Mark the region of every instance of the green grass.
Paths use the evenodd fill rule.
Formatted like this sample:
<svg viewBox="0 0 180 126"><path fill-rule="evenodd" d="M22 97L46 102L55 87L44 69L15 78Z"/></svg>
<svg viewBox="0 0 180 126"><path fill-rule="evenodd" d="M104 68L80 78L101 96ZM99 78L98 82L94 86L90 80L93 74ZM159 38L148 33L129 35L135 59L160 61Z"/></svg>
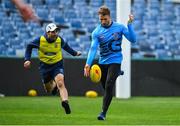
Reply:
<svg viewBox="0 0 180 126"><path fill-rule="evenodd" d="M0 125L6 125L4 124L13 125L13 124L20 125L166 125L180 125L180 97L134 97L128 100L118 99L114 98L109 109L106 121L98 121L96 118L99 113L101 109L102 97L95 98L75 97L70 97L70 102L72 110L72 114L68 115L64 114L64 110L60 106L59 97L5 97L0 99Z"/></svg>

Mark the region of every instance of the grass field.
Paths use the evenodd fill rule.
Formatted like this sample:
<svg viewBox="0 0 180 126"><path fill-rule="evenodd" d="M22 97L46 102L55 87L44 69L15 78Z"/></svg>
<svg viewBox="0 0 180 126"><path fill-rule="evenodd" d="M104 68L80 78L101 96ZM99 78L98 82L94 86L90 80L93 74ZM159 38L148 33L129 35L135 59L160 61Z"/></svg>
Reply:
<svg viewBox="0 0 180 126"><path fill-rule="evenodd" d="M4 124L14 125L12 124L21 125L180 125L180 97L133 97L127 100L119 99L114 98L110 107L107 117L106 121L98 121L96 118L100 111L102 101L102 97L95 98L75 97L70 97L70 102L72 110L72 114L68 115L64 114L64 110L60 107L59 98L57 97L5 97L0 99L0 125L6 125Z"/></svg>

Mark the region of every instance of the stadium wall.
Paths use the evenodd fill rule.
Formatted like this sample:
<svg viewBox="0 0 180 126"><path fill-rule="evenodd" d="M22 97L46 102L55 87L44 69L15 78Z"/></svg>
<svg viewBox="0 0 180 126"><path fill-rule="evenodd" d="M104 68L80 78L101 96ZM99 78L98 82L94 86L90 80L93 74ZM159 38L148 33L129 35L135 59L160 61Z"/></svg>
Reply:
<svg viewBox="0 0 180 126"><path fill-rule="evenodd" d="M180 77L179 79L180 72L178 68L180 68L180 61L159 61L154 60L150 61L142 60L133 60L131 64L132 67L131 72L132 73L131 80L131 92L132 96L180 96ZM42 96L43 95L47 95L44 90L41 81L38 70L38 59L32 59L32 65L31 69L27 70L23 68L23 59L19 58L20 59L12 58L0 58L1 79L0 88L0 93L4 94L7 96L26 96L29 89L35 89L38 91L38 95ZM64 59L65 74L65 78L66 86L69 92L69 96L83 96L87 90L93 90L97 91L101 96L103 92L100 84L93 84L90 79L83 76L83 68L85 63L85 59Z"/></svg>
<svg viewBox="0 0 180 126"><path fill-rule="evenodd" d="M180 96L180 77L179 79L180 71L179 72L180 65L180 61L176 60L168 60L164 61L158 60L147 60L149 61L141 60L134 60L136 61L132 61L132 79L131 77L132 83L131 88L132 96Z"/></svg>

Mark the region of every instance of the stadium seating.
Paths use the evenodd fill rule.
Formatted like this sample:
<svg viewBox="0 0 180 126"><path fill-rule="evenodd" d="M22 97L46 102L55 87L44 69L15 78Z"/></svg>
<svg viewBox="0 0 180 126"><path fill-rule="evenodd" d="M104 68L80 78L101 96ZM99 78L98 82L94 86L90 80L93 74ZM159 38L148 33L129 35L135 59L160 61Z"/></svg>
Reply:
<svg viewBox="0 0 180 126"><path fill-rule="evenodd" d="M138 49L136 52L131 52L136 54L132 54L133 58L137 59L138 58L142 59L142 54L154 54L154 57L158 59L176 59L180 57L179 54L179 50L178 52L180 45L180 38L178 34L180 24L179 20L180 16L180 4L175 4L168 0L134 0L132 4L132 11L135 16L136 20L134 23L134 27L137 34L137 43L136 47L132 47L133 51L135 48ZM146 55L143 55L144 59Z"/></svg>
<svg viewBox="0 0 180 126"><path fill-rule="evenodd" d="M170 58L174 59L180 58L180 16L180 4L175 4L167 0L132 0L132 6L131 10L135 17L134 26L135 31L137 35L137 43L132 45L132 58L136 59L140 59L149 57L153 57L159 59L165 59ZM98 19L97 10L100 6L104 4L108 6L111 10L111 15L114 21L116 18L116 0L23 0L32 5L36 12L39 17L43 20L52 21L58 24L61 28L60 35L74 48L78 50L82 51L83 57L87 55L88 51L91 41L91 33L98 23ZM47 23L41 24L33 23L35 22L24 23L22 19L12 3L8 0L0 0L0 16L4 18L0 18L0 41L1 39L0 48L0 55L7 56L22 56L26 46L26 44L36 37L44 33L44 28ZM37 52L33 51L33 56L37 56ZM69 56L69 55L65 53L65 56ZM5 28L2 26L6 26Z"/></svg>

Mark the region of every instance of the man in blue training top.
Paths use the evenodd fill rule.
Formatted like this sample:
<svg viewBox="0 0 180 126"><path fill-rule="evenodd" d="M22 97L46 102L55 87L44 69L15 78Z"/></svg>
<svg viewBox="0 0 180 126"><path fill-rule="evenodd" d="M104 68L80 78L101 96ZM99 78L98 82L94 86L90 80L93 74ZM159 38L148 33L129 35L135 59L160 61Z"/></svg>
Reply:
<svg viewBox="0 0 180 126"><path fill-rule="evenodd" d="M89 75L90 67L96 54L98 48L98 46L100 50L99 65L102 71L102 75L101 82L103 88L105 92L104 93L103 99L102 112L98 115L97 119L100 120L105 120L107 111L112 100L113 94L113 89L116 80L121 71L121 67L122 57L121 46L123 34L130 42L135 43L136 41L136 36L132 27L132 23L134 19L133 15L129 15L129 19L128 21L127 28L123 25L118 23L111 20L110 12L109 8L105 6L101 6L98 12L100 23L94 30L92 33L92 41L90 49L88 55L86 63L84 69L84 76L88 77Z"/></svg>
<svg viewBox="0 0 180 126"><path fill-rule="evenodd" d="M26 68L30 68L31 64L30 58L31 58L32 49L35 48L39 49L38 50L38 55L40 62L39 68L41 77L44 84L44 85L46 92L50 92L54 95L56 94L58 90L62 101L61 104L62 106L65 110L66 114L70 114L71 112L70 105L69 107L68 100L68 93L64 83L64 72L63 63L62 48L69 53L74 56L80 56L81 54L81 52L77 51L77 52L72 49L68 44L64 42L63 37L62 39L59 35L58 37L59 28L53 23L51 23L46 26L46 31L45 35L43 35L37 38L33 41L27 45L26 51L25 54L25 58L24 67Z"/></svg>

